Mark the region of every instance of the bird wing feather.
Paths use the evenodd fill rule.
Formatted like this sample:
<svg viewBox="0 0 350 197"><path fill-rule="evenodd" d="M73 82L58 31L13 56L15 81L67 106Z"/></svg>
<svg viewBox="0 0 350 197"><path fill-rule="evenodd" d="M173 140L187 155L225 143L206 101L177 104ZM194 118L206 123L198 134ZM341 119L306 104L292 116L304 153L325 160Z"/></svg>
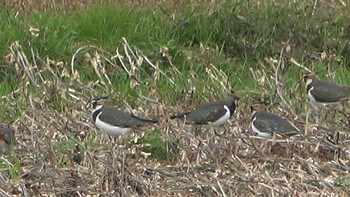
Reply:
<svg viewBox="0 0 350 197"><path fill-rule="evenodd" d="M345 86L340 86L334 83L332 83L324 81L315 81L314 84L312 84L314 88L311 91L312 94L316 101L321 102L337 102L345 98L350 97L350 88Z"/></svg>
<svg viewBox="0 0 350 197"><path fill-rule="evenodd" d="M283 134L284 133L299 133L299 129L297 128L287 120L274 114L273 114L266 112L257 112L256 117L257 117L254 122L254 126L260 130L261 132L272 133L274 132Z"/></svg>
<svg viewBox="0 0 350 197"><path fill-rule="evenodd" d="M100 115L100 119L109 124L116 126L129 127L145 125L157 122L156 120L152 120L142 119L132 115L126 113L122 111L112 107L106 106L105 105L102 109L102 114Z"/></svg>
<svg viewBox="0 0 350 197"><path fill-rule="evenodd" d="M186 118L188 118L186 119L193 122L196 124L206 124L212 122L214 122L226 114L227 111L221 103L221 105L217 105L214 103L208 103L212 105L204 105L201 107L188 114Z"/></svg>

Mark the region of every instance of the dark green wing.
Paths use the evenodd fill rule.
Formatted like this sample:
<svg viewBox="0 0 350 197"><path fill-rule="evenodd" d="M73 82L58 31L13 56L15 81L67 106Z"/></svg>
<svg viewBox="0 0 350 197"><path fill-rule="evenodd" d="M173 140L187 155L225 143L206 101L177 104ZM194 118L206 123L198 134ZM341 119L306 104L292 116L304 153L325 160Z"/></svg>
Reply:
<svg viewBox="0 0 350 197"><path fill-rule="evenodd" d="M124 112L119 110L116 108L107 106L103 106L102 110L102 114L100 115L100 119L105 122L112 125L117 126L126 127L130 127L137 126L146 125L157 122L156 120L148 120L139 118L128 114Z"/></svg>
<svg viewBox="0 0 350 197"><path fill-rule="evenodd" d="M223 116L227 111L224 107L224 105L219 103L220 104L214 103L210 103L202 106L190 113L186 115L187 120L188 120L195 123L196 124L206 124L212 122L214 122Z"/></svg>
<svg viewBox="0 0 350 197"><path fill-rule="evenodd" d="M254 126L261 132L271 133L275 133L274 132L283 134L284 133L299 133L299 129L297 128L288 121L285 119L278 116L277 115L266 112L258 112L255 116L256 118L254 122Z"/></svg>
<svg viewBox="0 0 350 197"><path fill-rule="evenodd" d="M314 87L311 91L312 94L316 101L321 102L326 102L324 103L331 102L337 102L345 98L350 97L350 88L345 86L340 86L334 83L332 83L324 81L316 81L311 85Z"/></svg>

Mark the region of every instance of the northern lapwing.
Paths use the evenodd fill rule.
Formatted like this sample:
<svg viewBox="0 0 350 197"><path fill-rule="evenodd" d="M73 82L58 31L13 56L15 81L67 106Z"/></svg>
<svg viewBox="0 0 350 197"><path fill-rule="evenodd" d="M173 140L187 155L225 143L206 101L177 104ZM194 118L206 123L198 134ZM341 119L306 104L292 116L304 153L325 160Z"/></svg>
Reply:
<svg viewBox="0 0 350 197"><path fill-rule="evenodd" d="M9 152L9 147L12 143L14 145L16 142L14 131L11 128L7 127L0 127L0 155L3 154L8 154Z"/></svg>
<svg viewBox="0 0 350 197"><path fill-rule="evenodd" d="M315 73L307 73L303 75L304 82L306 83L306 87L308 96L312 104L317 104L322 106L325 108L329 108L334 109L342 112L342 108L341 101L348 99L350 96L350 88L346 86L338 85L338 84L326 81L320 80L316 77Z"/></svg>
<svg viewBox="0 0 350 197"><path fill-rule="evenodd" d="M216 101L214 102L203 104L193 111L183 113L170 117L170 119L179 118L183 118L187 121L200 125L207 124L218 126L225 124L230 118L233 115L238 104L239 97L236 93L232 91L225 99Z"/></svg>
<svg viewBox="0 0 350 197"><path fill-rule="evenodd" d="M258 104L253 104L251 107L252 113L253 113L251 121L251 127L252 131L258 135L258 137L265 139L271 139L275 133L283 137L289 137L300 133L300 130L289 121L279 116L272 113L267 112L264 110L265 106L265 105L261 103L256 103Z"/></svg>
<svg viewBox="0 0 350 197"><path fill-rule="evenodd" d="M94 99L90 102L93 108L92 114L93 120L96 126L100 129L106 131L110 135L114 137L118 135L124 134L128 134L132 129L142 126L150 125L158 122L158 120L153 120L143 119L127 113L120 110L114 107L109 106L105 105L101 105L99 102L100 99Z"/></svg>

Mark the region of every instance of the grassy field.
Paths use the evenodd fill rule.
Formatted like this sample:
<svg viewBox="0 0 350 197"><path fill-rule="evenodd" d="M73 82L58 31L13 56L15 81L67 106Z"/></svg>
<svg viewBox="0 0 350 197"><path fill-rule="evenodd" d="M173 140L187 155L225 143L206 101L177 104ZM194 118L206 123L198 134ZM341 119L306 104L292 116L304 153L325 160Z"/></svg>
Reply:
<svg viewBox="0 0 350 197"><path fill-rule="evenodd" d="M235 1L104 1L92 3L88 0L37 3L19 0L5 3L0 12L0 69L1 122L9 125L16 131L17 143L10 155L0 157L0 196L131 196L277 196L348 196L350 192L349 161L350 104L346 104L344 112L334 114L312 112L301 77L305 71L313 71L323 79L350 86L350 1L303 0L294 2L282 0ZM89 101L93 98L109 95L105 103L144 117L161 119L161 124L138 130L130 135L112 139L95 127L92 121ZM240 93L239 107L231 121L220 129L221 135L214 134L210 128L197 128L169 119L171 115L196 108L199 104L222 98L233 89ZM249 127L251 114L249 105L262 100L269 104L268 110L291 120L308 134L304 139L291 139L286 143L278 144L249 138L252 133Z"/></svg>

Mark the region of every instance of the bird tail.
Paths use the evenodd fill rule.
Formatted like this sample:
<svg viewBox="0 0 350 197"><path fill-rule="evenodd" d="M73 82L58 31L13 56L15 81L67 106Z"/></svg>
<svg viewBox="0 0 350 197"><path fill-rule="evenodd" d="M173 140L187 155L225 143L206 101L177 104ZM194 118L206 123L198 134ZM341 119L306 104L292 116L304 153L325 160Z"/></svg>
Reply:
<svg viewBox="0 0 350 197"><path fill-rule="evenodd" d="M170 119L181 118L182 118L186 115L190 113L191 112L183 112L185 113L181 113L176 115L171 116Z"/></svg>
<svg viewBox="0 0 350 197"><path fill-rule="evenodd" d="M133 116L132 117L136 118L141 121L147 123L155 123L159 122L159 120L153 119L144 119L139 117Z"/></svg>

